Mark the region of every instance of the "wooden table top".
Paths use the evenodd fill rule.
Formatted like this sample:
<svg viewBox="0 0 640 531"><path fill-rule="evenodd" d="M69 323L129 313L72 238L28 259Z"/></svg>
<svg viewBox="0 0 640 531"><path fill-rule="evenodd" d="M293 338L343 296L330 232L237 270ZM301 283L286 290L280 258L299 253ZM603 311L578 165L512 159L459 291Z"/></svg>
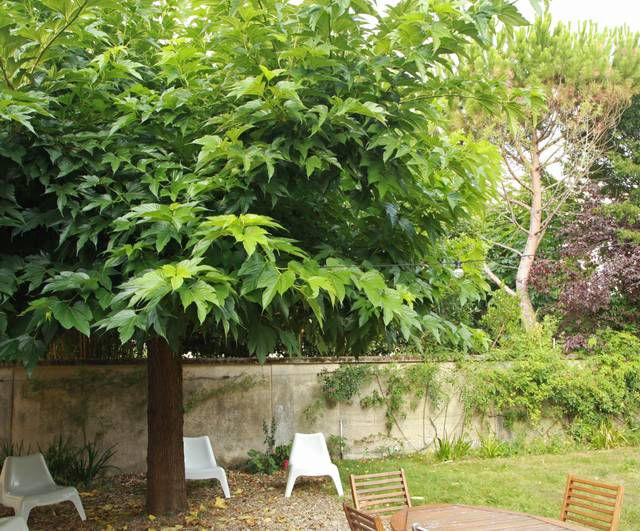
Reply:
<svg viewBox="0 0 640 531"><path fill-rule="evenodd" d="M390 521L391 526L394 531L411 531L412 523L418 523L427 530L450 531L464 529L470 531L504 531L508 530L527 531L561 531L566 530L585 531L585 528L566 522L561 522L546 518L498 509L454 504L435 504L412 507L405 509L393 515Z"/></svg>

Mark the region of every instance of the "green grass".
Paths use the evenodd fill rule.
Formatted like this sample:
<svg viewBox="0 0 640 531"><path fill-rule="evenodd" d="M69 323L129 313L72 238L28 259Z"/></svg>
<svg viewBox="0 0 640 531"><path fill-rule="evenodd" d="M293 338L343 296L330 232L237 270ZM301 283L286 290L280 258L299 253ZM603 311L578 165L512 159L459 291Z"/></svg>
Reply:
<svg viewBox="0 0 640 531"><path fill-rule="evenodd" d="M624 484L625 496L623 505L621 531L640 530L640 450L636 448L619 448L621 449L571 453L562 455L527 455L515 457L491 459L472 458L450 463L435 463L428 453L384 459L351 461L347 459L339 464L343 480L348 480L349 473L364 474L404 468L414 505L433 503L459 503L504 508L554 518L558 517L563 496L567 473L614 484Z"/></svg>

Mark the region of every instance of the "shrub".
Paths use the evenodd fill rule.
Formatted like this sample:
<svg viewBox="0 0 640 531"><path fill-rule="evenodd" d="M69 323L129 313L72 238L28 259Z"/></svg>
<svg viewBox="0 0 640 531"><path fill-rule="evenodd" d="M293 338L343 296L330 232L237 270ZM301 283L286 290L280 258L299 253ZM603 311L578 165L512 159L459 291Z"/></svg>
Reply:
<svg viewBox="0 0 640 531"><path fill-rule="evenodd" d="M605 447L618 437L607 442L606 426L610 426L609 432L619 423L629 423L640 412L640 367L639 356L640 340L628 333L607 331L594 344L593 356L579 362L568 362L564 356L561 346L553 341L554 321L547 320L532 334L516 333L498 349L496 358L510 361L506 364L478 367L475 363L474 370L467 371L463 397L468 413L503 415L507 424L514 419L537 424L543 415L560 421L568 433L576 442ZM511 355L507 351L511 348L515 349Z"/></svg>
<svg viewBox="0 0 640 531"><path fill-rule="evenodd" d="M55 481L61 484L78 485L89 488L95 480L105 475L108 470L115 467L109 464L116 452L113 446L100 450L96 440L85 443L80 446L74 445L71 440L60 436L55 439L44 449L39 448Z"/></svg>
<svg viewBox="0 0 640 531"><path fill-rule="evenodd" d="M596 427L587 425L581 435L583 440L593 449L610 449L627 445L628 441L626 435L627 430L623 426L619 426L607 420L602 422Z"/></svg>
<svg viewBox="0 0 640 531"><path fill-rule="evenodd" d="M493 342L493 346L505 344L509 342L514 334L520 333L522 329L521 322L521 313L517 297L510 295L501 289L493 292L486 311L480 321L482 328L486 330Z"/></svg>
<svg viewBox="0 0 640 531"><path fill-rule="evenodd" d="M253 449L248 452L248 460L245 468L251 473L258 474L265 474L270 475L286 467L290 453L291 448L291 444L280 445L276 446L275 441L275 434L278 426L273 418L269 426L265 420L262 427L265 438L264 442L267 448L266 451L262 451Z"/></svg>
<svg viewBox="0 0 640 531"><path fill-rule="evenodd" d="M485 437L480 436L480 444L478 451L479 456L485 458L493 458L504 457L510 454L510 449L508 444L496 438L495 436Z"/></svg>
<svg viewBox="0 0 640 531"><path fill-rule="evenodd" d="M445 436L444 438L437 437L434 442L434 447L433 456L438 461L453 461L461 459L469 454L472 448L471 442L464 440L463 436L451 438Z"/></svg>
<svg viewBox="0 0 640 531"><path fill-rule="evenodd" d="M337 460L341 459L344 453L348 447L346 438L336 435L330 435L327 441L328 450L332 460Z"/></svg>
<svg viewBox="0 0 640 531"><path fill-rule="evenodd" d="M7 439L2 439L0 442L0 469L4 463L5 459L10 456L16 456L27 455L31 453L31 447L29 446L25 447L24 442L14 443Z"/></svg>

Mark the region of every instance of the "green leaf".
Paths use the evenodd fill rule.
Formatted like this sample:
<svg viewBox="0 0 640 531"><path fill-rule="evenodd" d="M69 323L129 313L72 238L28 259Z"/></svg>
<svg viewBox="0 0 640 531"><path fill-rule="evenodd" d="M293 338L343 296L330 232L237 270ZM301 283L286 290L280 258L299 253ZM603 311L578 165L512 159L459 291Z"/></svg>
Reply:
<svg viewBox="0 0 640 531"><path fill-rule="evenodd" d="M305 163L305 168L307 177L309 177L313 174L316 169L322 169L322 162L320 158L314 155L313 155L307 159Z"/></svg>
<svg viewBox="0 0 640 531"><path fill-rule="evenodd" d="M136 312L130 309L124 309L98 322L97 325L101 328L108 330L117 329L121 343L125 343L130 340L134 333L137 325L139 321Z"/></svg>
<svg viewBox="0 0 640 531"><path fill-rule="evenodd" d="M196 305L199 322L202 324L205 320L210 311L212 306L221 306L223 302L219 298L217 289L202 280L199 280L189 286L185 286L180 290L179 294L183 307L185 310L192 304Z"/></svg>
<svg viewBox="0 0 640 531"><path fill-rule="evenodd" d="M270 70L265 66L260 64L260 68L265 78L269 81L283 73L286 70L279 68L274 70Z"/></svg>
<svg viewBox="0 0 640 531"><path fill-rule="evenodd" d="M251 353L256 355L260 363L264 363L266 356L274 351L277 343L277 335L275 330L270 327L258 323L251 327L250 333L248 336L248 346L250 353Z"/></svg>
<svg viewBox="0 0 640 531"><path fill-rule="evenodd" d="M88 337L90 336L90 327L89 323L93 316L89 307L84 302L77 302L72 305L63 301L56 301L51 308L54 318L66 329L76 329Z"/></svg>
<svg viewBox="0 0 640 531"><path fill-rule="evenodd" d="M251 256L255 251L257 245L260 244L267 247L268 242L266 235L268 234L266 230L261 227L255 226L250 226L245 229L243 233L237 236L235 240L242 242L244 248L248 256Z"/></svg>

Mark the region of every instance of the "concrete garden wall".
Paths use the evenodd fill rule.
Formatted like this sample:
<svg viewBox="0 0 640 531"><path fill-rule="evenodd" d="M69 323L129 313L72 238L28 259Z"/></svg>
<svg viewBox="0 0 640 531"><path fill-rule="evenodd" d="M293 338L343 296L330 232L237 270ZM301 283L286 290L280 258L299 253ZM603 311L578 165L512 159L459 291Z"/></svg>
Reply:
<svg viewBox="0 0 640 531"><path fill-rule="evenodd" d="M251 448L264 449L262 423L275 417L277 424L277 439L279 443L290 441L296 431L323 431L326 437L342 434L349 444L345 457L373 456L396 451L415 451L429 446L436 435L460 435L464 421L462 405L453 385L446 394L448 398L436 408L425 399L392 429L390 436L386 434L383 408L362 410L356 398L351 405L339 404L332 408L321 408L317 419L311 423L303 411L321 394L317 374L323 370L334 371L339 365L335 362L273 362L263 366L253 363L224 360L184 364L185 416L185 436L208 434L212 440L217 459L225 465L243 460ZM0 438L35 447L46 444L59 435L79 441L100 437L103 445L116 445L117 453L113 463L125 471L145 470L146 428L146 373L144 364L83 364L79 365L40 365L33 372L31 378L20 368L0 368ZM453 364L442 363L439 377L452 381L457 377ZM483 419L484 423L501 434L499 419ZM473 438L478 419L467 426L467 433ZM379 362L379 358L360 360Z"/></svg>

